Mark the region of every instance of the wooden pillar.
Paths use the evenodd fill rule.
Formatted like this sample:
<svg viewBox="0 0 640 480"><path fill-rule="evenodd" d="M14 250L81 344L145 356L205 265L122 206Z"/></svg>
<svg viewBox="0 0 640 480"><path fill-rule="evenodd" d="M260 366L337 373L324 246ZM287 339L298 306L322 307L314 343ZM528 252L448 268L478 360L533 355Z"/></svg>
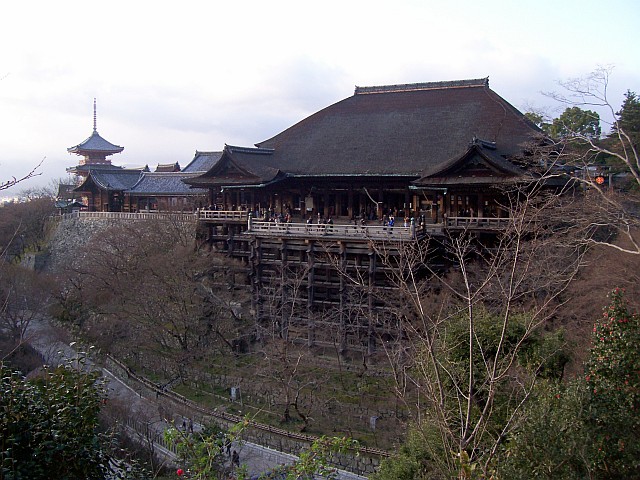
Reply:
<svg viewBox="0 0 640 480"><path fill-rule="evenodd" d="M373 326L372 326L374 311L374 291L375 285L376 263L376 259L377 257L372 245L371 247L370 245L368 254L369 256L368 289L368 312L367 319L368 317L367 334L367 350L370 355L375 351L374 334Z"/></svg>
<svg viewBox="0 0 640 480"><path fill-rule="evenodd" d="M252 307L256 321L258 325L256 329L259 341L261 329L259 326L263 319L262 303L261 299L262 275L262 249L261 240L255 237L251 243L250 262L251 271L250 272L252 283Z"/></svg>
<svg viewBox="0 0 640 480"><path fill-rule="evenodd" d="M354 201L353 195L353 191L352 187L349 187L348 194L348 214L349 218L354 218L354 210L353 199Z"/></svg>
<svg viewBox="0 0 640 480"><path fill-rule="evenodd" d="M307 343L309 347L313 346L315 333L314 316L313 308L315 287L314 270L315 257L314 250L314 242L309 240L309 246L307 249L307 264L308 268L307 281L307 311L308 333Z"/></svg>
<svg viewBox="0 0 640 480"><path fill-rule="evenodd" d="M346 246L344 242L339 243L340 267L343 272L338 272L339 278L339 291L340 319L339 317L340 324L339 329L340 347L339 349L341 353L347 350L347 328L348 316L347 301L348 303L346 284L346 279L347 257Z"/></svg>
<svg viewBox="0 0 640 480"><path fill-rule="evenodd" d="M280 300L282 307L280 331L279 333L282 338L286 340L288 337L289 315L290 309L288 304L296 299L291 299L291 290L287 285L287 262L288 258L287 241L285 238L281 239L280 253L281 259L281 298Z"/></svg>

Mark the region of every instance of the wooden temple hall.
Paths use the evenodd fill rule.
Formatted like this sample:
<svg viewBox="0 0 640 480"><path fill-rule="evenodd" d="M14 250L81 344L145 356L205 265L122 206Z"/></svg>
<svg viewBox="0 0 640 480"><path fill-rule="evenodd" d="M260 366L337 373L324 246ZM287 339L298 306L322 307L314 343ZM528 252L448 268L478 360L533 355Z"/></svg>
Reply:
<svg viewBox="0 0 640 480"><path fill-rule="evenodd" d="M313 346L338 346L340 351L357 350L374 351L381 338L398 337L396 310L380 299L389 291L388 268L377 253L377 245L385 245L386 252L396 252L404 242L421 242L426 237L438 236L451 229L474 229L487 237L504 226L508 212L502 210L504 186L530 181L534 175L521 159L532 156L528 147L543 134L515 108L489 88L488 78L470 80L356 88L353 95L313 114L280 133L251 147L225 145L221 152L196 153L192 168L158 174L178 179L184 190L175 187L171 195L186 199L189 191L202 195L195 212L201 239L213 248L241 261L252 292L252 307L259 327ZM94 117L94 135L69 152L83 154L92 165L80 165L77 172L86 172L83 184L76 188L92 201L91 209L106 211L142 211L150 201L171 193L161 191L165 183L146 178L150 188L144 188L146 174L117 172L105 166L101 158L121 150L97 136ZM353 283L342 272L362 281Z"/></svg>
<svg viewBox="0 0 640 480"><path fill-rule="evenodd" d="M226 145L215 163L205 173L185 179L186 184L209 191L207 208L197 211L202 234L215 247L247 262L253 294L253 306L259 325L316 346L339 346L341 351L359 349L374 351L380 338L398 336L396 311L380 299L389 288L386 266L377 253L376 245L384 243L387 253L404 242L418 242L427 236L441 235L448 229L473 228L487 236L504 226L508 213L501 209L503 186L532 180L521 159L530 155L527 146L540 139L542 133L524 115L489 88L488 78L472 80L356 88L354 95L318 111L278 134L251 147ZM347 280L348 276L363 279L358 285Z"/></svg>

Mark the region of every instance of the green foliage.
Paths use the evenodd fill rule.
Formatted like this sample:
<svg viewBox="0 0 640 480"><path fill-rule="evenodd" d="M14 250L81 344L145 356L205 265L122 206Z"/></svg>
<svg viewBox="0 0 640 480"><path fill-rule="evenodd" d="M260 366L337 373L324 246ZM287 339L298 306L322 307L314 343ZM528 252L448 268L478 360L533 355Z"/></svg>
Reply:
<svg viewBox="0 0 640 480"><path fill-rule="evenodd" d="M620 111L615 113L618 117L617 122L614 126L613 133L615 133L619 128L626 132L629 135L636 134L640 134L640 100L635 92L628 90L625 94L625 99L621 107Z"/></svg>
<svg viewBox="0 0 640 480"><path fill-rule="evenodd" d="M590 359L586 367L586 382L588 390L588 422L596 452L593 461L602 478L619 478L640 475L640 355L637 350L640 343L640 316L636 313L629 313L623 290L617 289L610 294L611 302L594 326Z"/></svg>
<svg viewBox="0 0 640 480"><path fill-rule="evenodd" d="M558 138L585 137L595 139L599 137L601 133L599 113L589 110L584 110L578 107L568 107L558 118L554 119L549 129L550 136Z"/></svg>
<svg viewBox="0 0 640 480"><path fill-rule="evenodd" d="M192 473L190 478L202 480L217 478L226 471L225 463L228 458L225 451L226 444L234 441L241 430L243 423L234 426L230 431L225 433L221 429L214 425L209 426L201 432L190 434L173 427L165 431L165 439L169 442L175 444L177 448L178 457L183 469Z"/></svg>
<svg viewBox="0 0 640 480"><path fill-rule="evenodd" d="M39 377L33 380L27 380L0 364L1 383L0 406L0 478L8 480L71 479L103 479L106 472L106 460L101 449L97 430L99 412L104 390L96 382L98 376L67 366L54 369L45 369Z"/></svg>
<svg viewBox="0 0 640 480"><path fill-rule="evenodd" d="M499 478L535 478L566 479L585 478L587 473L586 455L589 447L587 434L583 419L585 408L585 385L579 381L564 385L553 382L540 382L537 386L534 398L525 407L525 420L506 444L499 470Z"/></svg>
<svg viewBox="0 0 640 480"><path fill-rule="evenodd" d="M437 441L439 436L436 428L427 421L419 425L415 424L410 427L405 441L395 456L383 461L378 471L369 478L373 480L421 480L446 478L438 473L443 469L435 466L442 463L447 464L451 462L452 458L450 454L442 448L442 442Z"/></svg>
<svg viewBox="0 0 640 480"><path fill-rule="evenodd" d="M491 414L483 422L483 433L464 449L460 450L457 436L463 427L459 406L461 396L459 392L469 375L469 320L465 315L449 319L436 344L437 348L434 354L441 369L441 385L445 390L444 405L436 406L421 398L423 409L421 422L411 427L407 438L398 455L383 462L375 480L408 479L437 479L460 475L464 478L488 478L491 474L491 462L488 453L495 443L500 442L508 422L518 417L518 409L526 394L526 389L519 388L518 383L528 383L533 376L557 379L561 377L567 357L564 351L564 340L562 331L544 334L531 328L532 317L525 313L511 315L506 325L501 319L486 309L477 307L474 314L473 331L474 346L472 363L474 384L472 417L478 419L486 405L491 402ZM426 359L419 358L417 367L425 377L425 384L436 385L434 369ZM492 376L491 369L495 359L499 370L512 373L500 377ZM502 337L502 346L498 349Z"/></svg>
<svg viewBox="0 0 640 480"><path fill-rule="evenodd" d="M245 419L225 432L216 427L209 427L206 431L189 435L175 428L168 429L165 433L165 439L177 445L179 458L183 465L183 470L188 471L191 479L204 480L222 478L221 475L228 475L233 468L228 466L227 445L233 444L233 448L237 448L241 441L242 432L249 426L249 420ZM278 467L272 471L264 474L259 478L266 480L273 478L292 480L314 478L314 475L321 475L325 478L335 478L336 473L335 468L330 466L331 457L337 454L344 453L358 445L354 440L342 437L326 437L322 436L312 443L309 448L300 453L298 459L292 464ZM248 478L246 465L241 465L234 470L234 478L243 479Z"/></svg>
<svg viewBox="0 0 640 480"><path fill-rule="evenodd" d="M350 449L357 446L357 441L343 437L329 437L323 436L313 442L309 448L300 453L298 459L292 464L287 466L283 469L287 474L287 480L293 480L309 478L314 478L314 475L320 475L324 478L336 478L335 468L330 466L331 457L336 454L345 453Z"/></svg>
<svg viewBox="0 0 640 480"><path fill-rule="evenodd" d="M611 304L606 308L602 317L595 322L590 357L585 367L585 377L565 385L550 383L540 384L526 409L526 419L511 436L504 451L499 473L502 478L550 478L557 479L590 478L599 479L640 478L640 356L637 349L640 344L640 316L630 312L622 290L617 289L610 294Z"/></svg>
<svg viewBox="0 0 640 480"><path fill-rule="evenodd" d="M527 112L523 114L527 119L546 133L549 133L549 129L551 125L545 121L545 118L542 114L534 112Z"/></svg>

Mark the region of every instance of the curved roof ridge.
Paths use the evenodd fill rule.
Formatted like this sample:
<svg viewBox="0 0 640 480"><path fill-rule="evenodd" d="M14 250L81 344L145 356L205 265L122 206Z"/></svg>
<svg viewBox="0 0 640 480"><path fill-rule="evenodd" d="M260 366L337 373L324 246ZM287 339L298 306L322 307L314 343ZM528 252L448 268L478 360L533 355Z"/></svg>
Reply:
<svg viewBox="0 0 640 480"><path fill-rule="evenodd" d="M406 84L360 87L356 85L354 95L365 94L399 92L426 90L451 88L474 87L489 87L489 77L484 77L486 78L449 81L427 82Z"/></svg>
<svg viewBox="0 0 640 480"><path fill-rule="evenodd" d="M84 152L90 152L92 151L97 152L114 153L118 153L124 150L124 147L113 144L109 142L99 135L97 131L94 130L90 136L78 145L68 148L67 151L71 153L76 153L80 154Z"/></svg>
<svg viewBox="0 0 640 480"><path fill-rule="evenodd" d="M225 149L231 152L245 153L254 154L271 154L275 151L273 148L255 147L250 147L236 146L225 144Z"/></svg>

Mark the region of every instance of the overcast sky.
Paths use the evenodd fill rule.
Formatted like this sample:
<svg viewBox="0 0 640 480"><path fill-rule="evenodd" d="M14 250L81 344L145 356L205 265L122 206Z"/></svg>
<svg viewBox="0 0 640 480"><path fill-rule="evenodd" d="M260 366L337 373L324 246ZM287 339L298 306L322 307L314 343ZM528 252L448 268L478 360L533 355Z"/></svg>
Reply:
<svg viewBox="0 0 640 480"><path fill-rule="evenodd" d="M494 0L282 1L190 1L172 2L137 0L81 1L21 0L4 4L0 21L0 180L22 175L44 158L41 177L21 187L47 184L51 178L64 177L66 168L77 164L79 157L66 152L92 134L94 98L98 100L98 132L108 141L124 147L124 152L111 157L114 164L136 166L178 162L184 167L198 150L221 150L225 144L248 146L266 139L320 109L352 95L355 85L364 86L490 77L490 87L522 112L532 107L554 112L558 107L540 92L559 91L558 81L585 76L600 66L613 66L609 91L610 102L619 108L627 89L640 93L640 2L633 0L574 0L502 1Z"/></svg>

